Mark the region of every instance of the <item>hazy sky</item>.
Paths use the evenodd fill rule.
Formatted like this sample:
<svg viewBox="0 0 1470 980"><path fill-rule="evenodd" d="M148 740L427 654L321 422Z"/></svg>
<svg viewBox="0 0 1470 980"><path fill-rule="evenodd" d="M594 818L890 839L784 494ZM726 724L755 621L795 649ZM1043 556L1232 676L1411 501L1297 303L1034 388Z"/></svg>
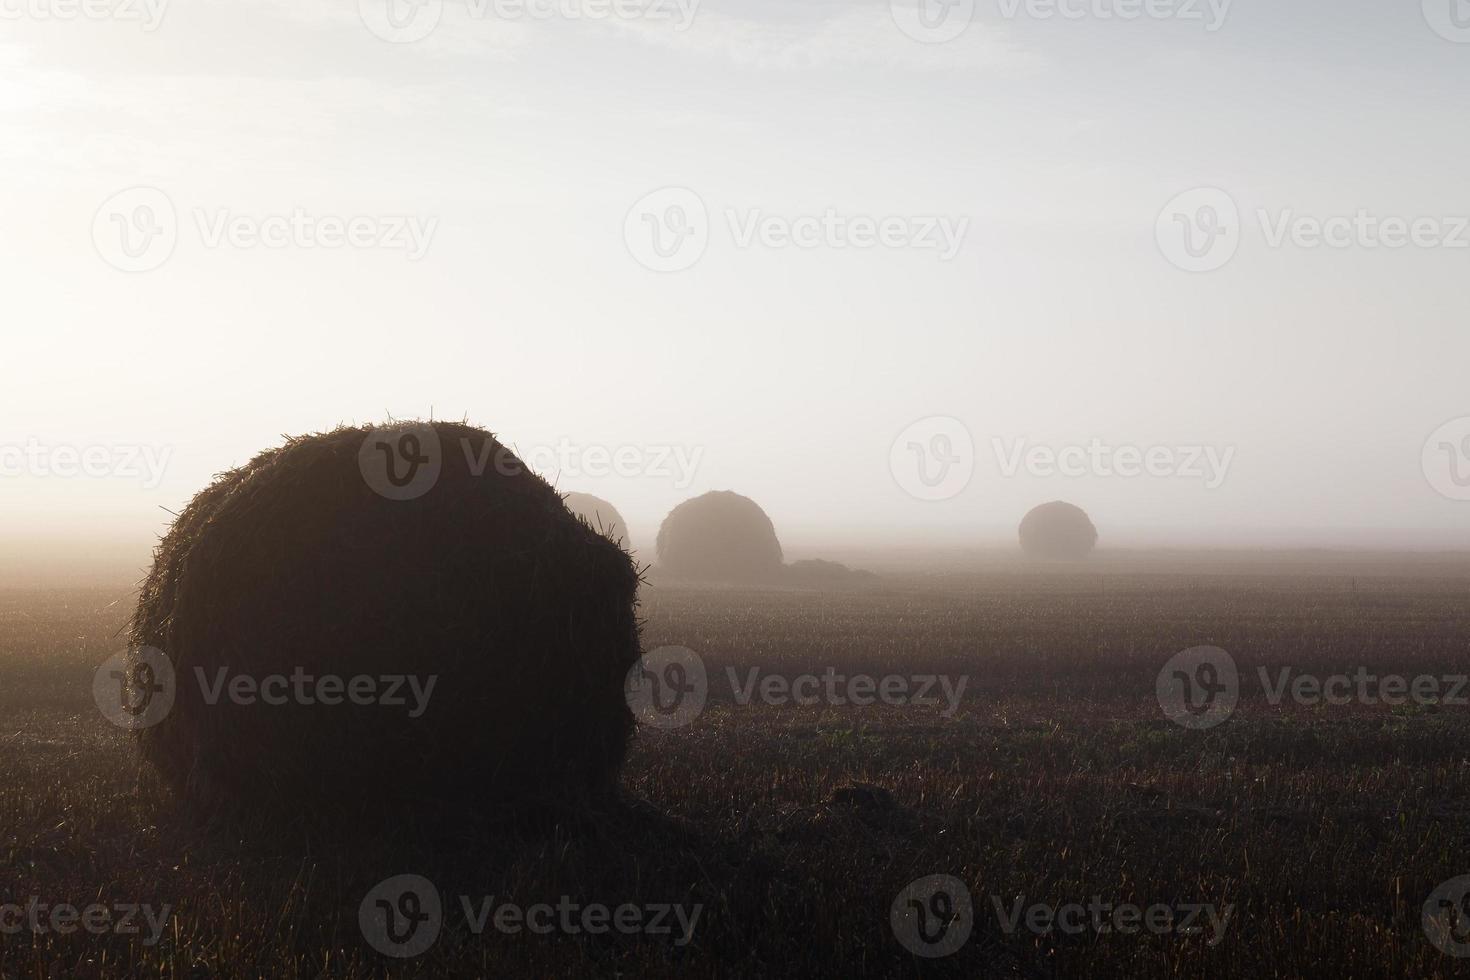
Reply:
<svg viewBox="0 0 1470 980"><path fill-rule="evenodd" d="M608 496L644 542L674 503L709 489L736 489L759 500L785 535L962 540L1014 524L1032 503L1063 497L1087 508L1108 540L1268 541L1273 527L1351 541L1351 528L1464 544L1470 524L1470 421L1470 390L1470 182L1470 5L1461 0L1147 0L978 0L974 4L704 0L696 6L603 0L401 6L399 43L383 39L387 1L87 0L0 0L0 245L5 382L0 389L0 533L150 536L213 475L290 434L385 417L467 417L524 450L560 487ZM1036 447L1070 459L1076 476L1017 461ZM599 451L620 451L632 475L599 475ZM1313 245L1313 223L1340 219L1338 246ZM68 448L90 454L92 475L68 476ZM1153 450L1155 475L1113 472ZM1395 223L1419 223L1409 243L1391 249Z"/></svg>

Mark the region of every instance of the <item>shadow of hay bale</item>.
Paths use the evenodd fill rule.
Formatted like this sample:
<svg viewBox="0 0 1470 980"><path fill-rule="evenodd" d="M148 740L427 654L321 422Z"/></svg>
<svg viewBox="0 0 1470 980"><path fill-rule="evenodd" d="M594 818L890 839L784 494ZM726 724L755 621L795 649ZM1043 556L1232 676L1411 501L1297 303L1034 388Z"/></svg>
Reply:
<svg viewBox="0 0 1470 980"><path fill-rule="evenodd" d="M814 588L865 584L877 581L878 576L870 571L850 568L839 563L820 559L806 559L785 565L781 578L785 583L793 586Z"/></svg>
<svg viewBox="0 0 1470 980"><path fill-rule="evenodd" d="M623 693L624 676L638 657L637 572L627 553L568 512L557 493L486 432L460 423L400 424L374 430L352 427L295 439L220 477L188 506L159 546L132 623L131 642L163 651L174 669L175 703L163 721L138 733L142 752L170 785L202 813L230 811L410 812L438 806L515 807L593 798L614 788L634 722ZM298 686L296 677L345 679L331 704L323 687ZM256 698L240 701L230 692L240 675L260 684ZM285 699L267 703L267 680L291 680Z"/></svg>

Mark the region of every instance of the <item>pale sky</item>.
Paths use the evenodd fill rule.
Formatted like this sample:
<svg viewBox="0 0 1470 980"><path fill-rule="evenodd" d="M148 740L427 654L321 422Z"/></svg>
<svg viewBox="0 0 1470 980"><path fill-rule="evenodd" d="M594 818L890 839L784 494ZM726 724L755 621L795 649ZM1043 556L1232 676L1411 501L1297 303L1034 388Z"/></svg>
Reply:
<svg viewBox="0 0 1470 980"><path fill-rule="evenodd" d="M1093 514L1102 542L1470 544L1467 440L1470 412L1470 182L1470 6L1459 0L1152 1L1168 17L1110 18L1130 0L1067 0L1068 19L1041 0L985 0L919 11L883 2L669 2L664 19L585 16L608 0L555 0L583 17L515 18L513 4L447 2L431 34L408 44L380 39L385 3L93 0L108 18L69 17L74 0L0 0L0 213L5 381L0 390L0 532L15 540L149 538L214 474L295 433L392 417L468 418L533 456L561 489L597 492L622 509L639 544L678 501L711 489L736 489L764 505L784 538L963 541L1010 530L1033 503L1068 498ZM1016 447L1167 450L1181 471L1191 453L1229 462L1215 475L1005 472ZM1189 208L1226 199L1238 209L1233 253L1211 271L1185 271L1167 204L1200 187ZM952 418L972 440L969 481L922 500L900 464L940 430L914 422ZM1345 247L1300 245L1313 223L1362 214L1376 222L1425 220L1422 244L1372 248L1357 225ZM558 471L557 458L632 447L645 462L634 476ZM648 237L682 214L703 246L662 272ZM112 461L93 475L55 475L62 446ZM314 229L268 248L250 236L296 214ZM121 251L143 223L176 239L171 251ZM894 219L892 244L859 244L881 219ZM361 243L331 243L357 217ZM777 248L783 228L818 237ZM665 211L695 200L708 217Z"/></svg>

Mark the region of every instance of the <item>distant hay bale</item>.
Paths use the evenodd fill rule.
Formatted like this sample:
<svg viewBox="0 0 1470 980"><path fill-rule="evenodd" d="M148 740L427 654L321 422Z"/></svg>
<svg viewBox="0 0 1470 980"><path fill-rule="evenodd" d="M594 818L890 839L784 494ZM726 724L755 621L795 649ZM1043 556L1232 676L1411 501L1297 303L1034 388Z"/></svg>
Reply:
<svg viewBox="0 0 1470 980"><path fill-rule="evenodd" d="M1054 501L1036 506L1024 516L1019 528L1019 538L1022 549L1030 557L1052 560L1076 560L1086 557L1094 548L1098 535L1096 529L1086 513L1074 505L1061 501Z"/></svg>
<svg viewBox="0 0 1470 980"><path fill-rule="evenodd" d="M656 547L660 569L684 577L709 580L744 581L774 579L782 574L782 549L770 519L753 500L730 491L716 491L685 501L673 509L660 527Z"/></svg>
<svg viewBox="0 0 1470 980"><path fill-rule="evenodd" d="M565 506L573 514L583 519L592 527L627 550L631 550L631 546L626 523L616 508L605 500L591 494L579 492L572 492L564 495Z"/></svg>
<svg viewBox="0 0 1470 980"><path fill-rule="evenodd" d="M138 732L142 753L177 791L196 802L251 808L318 800L345 808L418 807L430 801L495 805L597 794L614 786L634 724L623 690L625 675L640 655L635 603L638 574L625 552L572 516L551 486L522 466L488 432L461 424L424 423L338 430L294 439L221 476L193 500L161 543L132 621L131 641L161 650L173 663L177 691L173 709L161 723ZM425 711L415 719L408 708L338 697L341 703L237 703L227 694L211 704L204 690L221 677L294 675L437 679ZM429 486L375 485L368 468L377 451L391 454L394 443L429 461Z"/></svg>

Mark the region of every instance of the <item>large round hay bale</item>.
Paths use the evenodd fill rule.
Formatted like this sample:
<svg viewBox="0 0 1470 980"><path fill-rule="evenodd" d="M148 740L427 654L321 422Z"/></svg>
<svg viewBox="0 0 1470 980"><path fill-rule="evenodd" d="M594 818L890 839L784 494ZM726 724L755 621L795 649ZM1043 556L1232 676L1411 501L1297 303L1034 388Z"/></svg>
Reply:
<svg viewBox="0 0 1470 980"><path fill-rule="evenodd" d="M716 491L685 501L673 509L660 527L656 544L659 567L664 571L691 578L734 581L767 579L780 576L783 566L783 553L771 521L762 509L747 497L728 491Z"/></svg>
<svg viewBox="0 0 1470 980"><path fill-rule="evenodd" d="M579 492L571 492L564 495L565 505L570 512L586 521L592 528L626 549L632 550L625 520L615 507L605 500L591 494Z"/></svg>
<svg viewBox="0 0 1470 980"><path fill-rule="evenodd" d="M1052 560L1074 560L1084 558L1092 551L1098 537L1096 529L1086 513L1075 505L1061 501L1054 501L1036 506L1024 516L1019 528L1019 538L1022 549L1030 557Z"/></svg>
<svg viewBox="0 0 1470 980"><path fill-rule="evenodd" d="M634 725L622 685L640 654L635 602L638 574L624 551L571 515L551 486L523 466L488 432L460 424L422 423L339 430L295 439L222 476L194 499L159 546L132 623L132 644L159 648L175 668L176 702L162 722L139 732L142 753L175 788L196 801L249 807L317 800L352 809L434 802L514 805L601 793L614 785ZM233 677L294 679L284 703L238 703L229 692ZM307 685L311 704L294 693L297 674L360 685L351 697ZM414 696L411 678L423 689L436 678L426 702Z"/></svg>

